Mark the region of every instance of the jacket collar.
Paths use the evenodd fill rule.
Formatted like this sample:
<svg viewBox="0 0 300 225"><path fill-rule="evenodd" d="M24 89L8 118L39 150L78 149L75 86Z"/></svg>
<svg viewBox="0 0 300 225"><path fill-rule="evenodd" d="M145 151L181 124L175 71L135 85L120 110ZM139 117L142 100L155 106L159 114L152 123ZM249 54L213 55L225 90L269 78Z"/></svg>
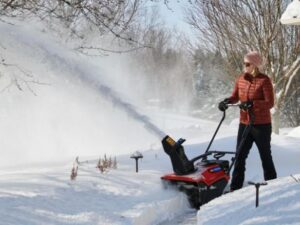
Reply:
<svg viewBox="0 0 300 225"><path fill-rule="evenodd" d="M244 73L243 75L244 79L250 82L251 82L256 78L263 76L263 74L259 72L256 76L254 76L248 73Z"/></svg>

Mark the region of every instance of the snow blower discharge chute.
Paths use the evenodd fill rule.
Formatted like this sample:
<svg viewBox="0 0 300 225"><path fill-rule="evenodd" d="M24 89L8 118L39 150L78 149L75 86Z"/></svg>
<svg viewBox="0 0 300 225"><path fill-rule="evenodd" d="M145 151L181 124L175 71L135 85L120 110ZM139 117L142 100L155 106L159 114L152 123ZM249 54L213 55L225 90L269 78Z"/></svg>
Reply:
<svg viewBox="0 0 300 225"><path fill-rule="evenodd" d="M181 138L177 141L173 140L170 136L165 136L162 141L162 143L164 150L170 157L173 169L173 173L167 174L161 177L164 185L166 188L170 184L175 185L179 190L184 192L188 197L189 203L193 208L197 208L213 199L222 195L230 179L230 171L234 164L236 156L244 143L253 123L254 117L250 110L248 112L251 120L244 132L240 143L235 152L209 150L212 143L221 125L225 118L225 110L223 116L204 154L202 154L190 160L188 158L185 153L184 148L182 145L185 140ZM228 154L235 155L235 157L231 157L231 162L221 158ZM239 106L237 105L227 105L230 106Z"/></svg>

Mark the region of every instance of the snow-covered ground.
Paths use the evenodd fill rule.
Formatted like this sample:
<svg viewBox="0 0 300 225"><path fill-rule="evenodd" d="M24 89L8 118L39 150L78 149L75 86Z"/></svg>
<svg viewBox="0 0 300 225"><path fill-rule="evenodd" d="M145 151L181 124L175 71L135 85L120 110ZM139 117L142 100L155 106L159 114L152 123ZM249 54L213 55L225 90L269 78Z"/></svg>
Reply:
<svg viewBox="0 0 300 225"><path fill-rule="evenodd" d="M267 186L261 186L259 190L259 206L255 208L255 198L256 192L253 186L246 187L236 192L227 194L203 206L198 212L197 217L197 225L212 224L228 224L259 225L274 224L278 225L287 224L300 225L300 202L299 204L300 192L299 188L300 182L300 174L293 176L281 177L273 181L269 182Z"/></svg>
<svg viewBox="0 0 300 225"><path fill-rule="evenodd" d="M281 135L272 135L273 155L279 178L260 188L260 207L255 209L255 189L251 186L223 196L208 203L197 212L189 208L187 200L183 194L171 189L164 189L161 184L160 176L172 170L169 158L161 149L160 140L166 132L176 139L182 137L187 138L185 145L187 155L191 158L203 152L217 126L216 122L163 112L157 109L134 106L134 91L132 87L127 93L125 87L117 88L122 78L126 84L126 74L118 74L105 59L90 59L75 53L38 26L16 22L12 25L0 21L0 56L5 59L5 63L18 66L1 66L0 123L1 149L0 168L0 225L42 225L86 224L90 225L115 224L127 225L182 224L269 224L300 224L299 212L300 208L299 183L295 181L300 178L299 157L300 135L299 128L282 130ZM212 149L231 151L235 148L237 125L236 119L221 127ZM254 147L247 162L246 181L262 181L262 169L257 151ZM112 157L117 156L118 167L102 173L96 168L97 160L105 154ZM77 179L70 181L70 175L74 160L77 155L80 162ZM137 150L143 153L143 158L139 162L139 173L135 173L135 163L130 154ZM11 78L18 78L18 85L10 86ZM188 220L179 222L176 218L183 218L187 214Z"/></svg>

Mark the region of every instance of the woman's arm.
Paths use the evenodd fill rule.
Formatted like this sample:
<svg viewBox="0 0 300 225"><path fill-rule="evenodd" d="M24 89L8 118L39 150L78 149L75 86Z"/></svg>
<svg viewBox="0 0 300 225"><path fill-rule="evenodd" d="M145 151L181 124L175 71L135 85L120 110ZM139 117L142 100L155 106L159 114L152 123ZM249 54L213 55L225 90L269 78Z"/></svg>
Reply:
<svg viewBox="0 0 300 225"><path fill-rule="evenodd" d="M255 100L254 99L253 104L255 108L266 109L271 109L274 105L274 92L272 83L269 77L266 78L262 86L263 90L264 100Z"/></svg>

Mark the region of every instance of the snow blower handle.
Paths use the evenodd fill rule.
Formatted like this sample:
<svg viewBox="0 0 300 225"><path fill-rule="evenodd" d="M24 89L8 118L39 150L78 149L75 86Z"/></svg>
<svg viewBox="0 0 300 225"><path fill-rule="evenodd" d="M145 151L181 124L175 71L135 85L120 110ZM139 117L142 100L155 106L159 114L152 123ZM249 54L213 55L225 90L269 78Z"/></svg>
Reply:
<svg viewBox="0 0 300 225"><path fill-rule="evenodd" d="M214 140L216 135L218 132L220 127L224 120L226 116L226 110L224 110L223 113L223 115L214 134L211 140L210 141L209 145L208 145L206 150L205 152L206 154L209 150Z"/></svg>
<svg viewBox="0 0 300 225"><path fill-rule="evenodd" d="M216 135L218 132L220 127L224 120L226 116L226 111L228 107L235 107L235 106L239 107L240 104L226 104L226 106L227 106L223 112L223 115L214 134L211 140L210 141L209 145L208 145L206 150L205 152L206 154L209 150L214 140Z"/></svg>
<svg viewBox="0 0 300 225"><path fill-rule="evenodd" d="M194 158L190 160L190 161L194 163L194 162L199 160L201 159L202 161L207 159L207 156L212 155L213 155L213 157L217 160L218 160L227 154L235 154L235 152L225 151L210 151L206 153L205 153Z"/></svg>

